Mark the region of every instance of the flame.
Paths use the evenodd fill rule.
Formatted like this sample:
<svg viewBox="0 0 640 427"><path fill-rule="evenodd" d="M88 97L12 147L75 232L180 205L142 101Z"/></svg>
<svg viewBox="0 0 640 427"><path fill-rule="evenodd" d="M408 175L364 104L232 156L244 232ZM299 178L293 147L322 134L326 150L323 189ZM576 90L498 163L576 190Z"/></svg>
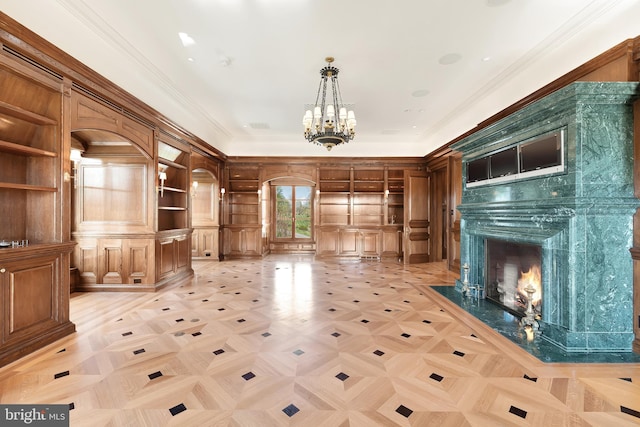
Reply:
<svg viewBox="0 0 640 427"><path fill-rule="evenodd" d="M542 291L541 276L541 271L539 265L534 265L526 272L521 272L518 282L517 292L523 295L528 297L528 294L525 289L531 285L535 290L533 294L532 303L535 308L540 303Z"/></svg>

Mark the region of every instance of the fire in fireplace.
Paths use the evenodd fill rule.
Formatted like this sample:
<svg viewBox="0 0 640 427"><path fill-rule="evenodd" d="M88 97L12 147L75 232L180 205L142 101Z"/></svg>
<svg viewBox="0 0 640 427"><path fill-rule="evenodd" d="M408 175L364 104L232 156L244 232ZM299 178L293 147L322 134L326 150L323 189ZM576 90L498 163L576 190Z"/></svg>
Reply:
<svg viewBox="0 0 640 427"><path fill-rule="evenodd" d="M486 277L486 298L502 307L513 314L519 317L525 316L528 305L529 295L531 295L535 319L541 319L542 310L541 246L536 245L503 241L495 239L486 239L485 243Z"/></svg>

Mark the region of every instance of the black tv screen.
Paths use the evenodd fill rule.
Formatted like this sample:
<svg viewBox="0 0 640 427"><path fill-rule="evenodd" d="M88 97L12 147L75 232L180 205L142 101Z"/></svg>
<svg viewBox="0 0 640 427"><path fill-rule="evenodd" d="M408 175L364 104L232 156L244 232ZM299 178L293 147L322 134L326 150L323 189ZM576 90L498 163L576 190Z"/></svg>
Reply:
<svg viewBox="0 0 640 427"><path fill-rule="evenodd" d="M490 178L500 177L518 173L518 159L517 148L513 147L493 154L490 157Z"/></svg>
<svg viewBox="0 0 640 427"><path fill-rule="evenodd" d="M561 150L561 135L558 131L554 133L542 136L530 142L520 145L520 160L521 172L526 172L556 166L562 165Z"/></svg>
<svg viewBox="0 0 640 427"><path fill-rule="evenodd" d="M471 161L467 163L467 182L474 182L488 179L489 167L488 169L489 161L488 157L486 157Z"/></svg>

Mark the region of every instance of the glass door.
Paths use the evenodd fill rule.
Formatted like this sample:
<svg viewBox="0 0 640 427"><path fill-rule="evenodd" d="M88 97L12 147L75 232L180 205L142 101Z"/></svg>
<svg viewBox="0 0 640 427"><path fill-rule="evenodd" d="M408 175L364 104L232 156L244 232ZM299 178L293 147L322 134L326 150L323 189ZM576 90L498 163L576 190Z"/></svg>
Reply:
<svg viewBox="0 0 640 427"><path fill-rule="evenodd" d="M275 187L275 208L276 226L275 239L302 239L307 240L312 238L312 187L308 186L299 186L286 185Z"/></svg>

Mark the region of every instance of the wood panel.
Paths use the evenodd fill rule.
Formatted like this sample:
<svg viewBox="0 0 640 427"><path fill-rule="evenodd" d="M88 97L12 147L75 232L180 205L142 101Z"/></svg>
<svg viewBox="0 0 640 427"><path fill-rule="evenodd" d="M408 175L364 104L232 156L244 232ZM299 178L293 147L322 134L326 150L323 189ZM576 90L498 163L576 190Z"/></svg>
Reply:
<svg viewBox="0 0 640 427"><path fill-rule="evenodd" d="M450 270L459 272L461 267L460 250L461 213L457 210L457 206L461 204L462 190L462 162L460 153L448 157L449 163L449 180L450 180L448 197L449 219L447 263Z"/></svg>
<svg viewBox="0 0 640 427"><path fill-rule="evenodd" d="M123 258L122 241L118 239L101 239L99 245L99 264L101 267L101 283L108 284L119 284L123 283L123 273L122 269L123 263Z"/></svg>
<svg viewBox="0 0 640 427"><path fill-rule="evenodd" d="M140 159L132 160L122 159L111 159L95 164L82 162L79 166L74 208L75 214L73 229L77 233L100 233L108 232L130 233L146 233L153 230L153 211L149 206L150 196L147 190L150 170L148 162L140 163Z"/></svg>
<svg viewBox="0 0 640 427"><path fill-rule="evenodd" d="M107 236L85 237L76 237L78 244L74 249L73 266L78 270L79 282L77 290L82 291L101 290L153 290L155 281L154 254L155 246L154 239L123 235L116 239Z"/></svg>
<svg viewBox="0 0 640 427"><path fill-rule="evenodd" d="M5 337L7 341L27 336L36 333L44 328L52 326L56 322L57 298L56 256L37 260L15 266L8 265L6 274L8 281L8 295L6 307Z"/></svg>
<svg viewBox="0 0 640 427"><path fill-rule="evenodd" d="M424 171L405 171L405 235L403 240L404 244L404 263L408 264L428 262L430 256L429 252L430 248L429 237L429 215L430 211L429 206L430 201L429 196L430 183L428 174Z"/></svg>
<svg viewBox="0 0 640 427"><path fill-rule="evenodd" d="M76 91L72 91L71 98L71 130L94 129L104 130L116 133L125 137L149 155L149 157L153 157L154 143L154 134L153 129L129 118L103 104L91 99Z"/></svg>
<svg viewBox="0 0 640 427"><path fill-rule="evenodd" d="M157 258L156 269L158 279L162 279L174 273L176 268L176 257L174 239L168 239L158 240L156 244L156 254Z"/></svg>
<svg viewBox="0 0 640 427"><path fill-rule="evenodd" d="M382 230L361 230L360 234L361 238L360 241L360 245L359 256L367 258L380 258L382 250Z"/></svg>
<svg viewBox="0 0 640 427"><path fill-rule="evenodd" d="M319 227L316 229L317 247L316 252L318 256L337 256L339 252L340 233L340 229L336 227Z"/></svg>
<svg viewBox="0 0 640 427"><path fill-rule="evenodd" d="M341 229L339 235L339 256L359 256L359 249L360 231L356 229Z"/></svg>
<svg viewBox="0 0 640 427"><path fill-rule="evenodd" d="M398 258L402 257L402 229L397 227L386 227L382 229L382 251L381 256L384 257L399 259Z"/></svg>
<svg viewBox="0 0 640 427"><path fill-rule="evenodd" d="M69 321L69 254L73 247L72 243L37 245L28 247L4 249L0 250L0 366L10 362L73 332L76 326Z"/></svg>
<svg viewBox="0 0 640 427"><path fill-rule="evenodd" d="M192 238L192 258L203 258L215 260L218 260L219 252L218 239L219 241L219 227L194 227Z"/></svg>

